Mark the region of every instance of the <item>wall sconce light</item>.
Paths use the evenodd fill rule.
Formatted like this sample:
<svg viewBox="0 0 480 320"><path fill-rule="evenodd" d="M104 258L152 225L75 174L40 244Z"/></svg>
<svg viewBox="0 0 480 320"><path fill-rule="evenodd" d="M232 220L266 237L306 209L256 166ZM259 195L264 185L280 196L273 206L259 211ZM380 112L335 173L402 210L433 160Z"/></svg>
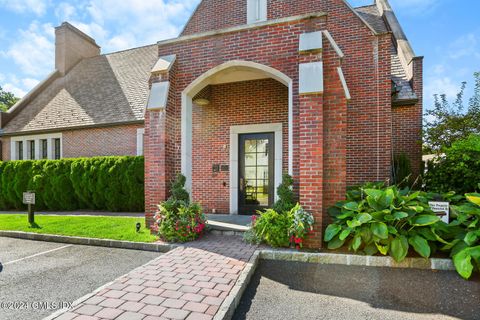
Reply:
<svg viewBox="0 0 480 320"><path fill-rule="evenodd" d="M210 101L208 99L202 98L198 98L193 101L194 103L195 104L199 106L206 106L210 104Z"/></svg>

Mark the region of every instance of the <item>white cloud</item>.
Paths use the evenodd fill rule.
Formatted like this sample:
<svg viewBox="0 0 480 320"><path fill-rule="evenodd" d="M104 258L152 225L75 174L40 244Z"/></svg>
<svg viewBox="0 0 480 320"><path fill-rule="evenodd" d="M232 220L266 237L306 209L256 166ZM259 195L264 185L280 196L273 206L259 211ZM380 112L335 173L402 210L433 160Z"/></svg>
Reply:
<svg viewBox="0 0 480 320"><path fill-rule="evenodd" d="M76 8L72 5L66 2L61 2L55 9L55 15L60 21L64 21L68 20L76 14Z"/></svg>
<svg viewBox="0 0 480 320"><path fill-rule="evenodd" d="M78 27L88 33L97 40L97 42L101 43L106 51L114 51L154 43L160 40L177 36L183 26L183 24L189 17L192 10L199 0L191 0L185 1L145 0L141 1L131 0L115 1L117 0L91 0L86 7L91 19L91 22ZM94 29L100 27L106 31L108 27L109 32L93 34L95 30L85 31L90 29Z"/></svg>
<svg viewBox="0 0 480 320"><path fill-rule="evenodd" d="M49 24L45 24L41 25L34 21L27 30L20 30L18 39L9 47L5 53L7 57L10 57L20 68L26 75L40 76L44 76L53 70L54 60L54 47L53 26Z"/></svg>
<svg viewBox="0 0 480 320"><path fill-rule="evenodd" d="M38 16L42 16L46 11L50 1L48 0L0 0L0 6L18 13L33 13Z"/></svg>
<svg viewBox="0 0 480 320"><path fill-rule="evenodd" d="M12 93L17 97L21 98L26 95L27 91L24 90L20 88L14 84L10 83L5 83L2 87L4 90Z"/></svg>
<svg viewBox="0 0 480 320"><path fill-rule="evenodd" d="M24 88L29 91L35 87L39 82L39 80L31 78L25 78L21 80L21 84L22 83Z"/></svg>
<svg viewBox="0 0 480 320"><path fill-rule="evenodd" d="M470 33L461 36L454 41L449 47L449 57L453 59L459 59L469 57L480 59L480 36L475 33Z"/></svg>

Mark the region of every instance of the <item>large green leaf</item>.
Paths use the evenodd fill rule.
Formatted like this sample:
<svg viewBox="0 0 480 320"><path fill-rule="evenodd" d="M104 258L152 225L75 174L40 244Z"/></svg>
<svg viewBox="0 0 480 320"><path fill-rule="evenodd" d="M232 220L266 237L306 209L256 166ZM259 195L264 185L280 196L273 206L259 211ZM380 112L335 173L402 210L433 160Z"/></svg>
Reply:
<svg viewBox="0 0 480 320"><path fill-rule="evenodd" d="M349 236L352 230L353 229L348 228L344 230L340 233L339 238L339 239L343 241L344 240Z"/></svg>
<svg viewBox="0 0 480 320"><path fill-rule="evenodd" d="M377 244L371 243L366 246L365 246L364 250L366 255L372 256L376 254L378 251L378 249L376 245Z"/></svg>
<svg viewBox="0 0 480 320"><path fill-rule="evenodd" d="M480 206L480 194L476 193L469 193L471 194L466 194L466 196L467 200L474 204L478 206Z"/></svg>
<svg viewBox="0 0 480 320"><path fill-rule="evenodd" d="M360 233L361 236L363 241L366 243L370 243L372 239L373 235L373 234L370 227L366 225L364 226L362 226Z"/></svg>
<svg viewBox="0 0 480 320"><path fill-rule="evenodd" d="M342 230L341 226L340 226L336 224L330 224L326 229L324 239L324 241L328 242L330 241Z"/></svg>
<svg viewBox="0 0 480 320"><path fill-rule="evenodd" d="M353 239L351 244L352 248L356 253L360 247L362 243L362 238L359 233L358 235L357 233Z"/></svg>
<svg viewBox="0 0 480 320"><path fill-rule="evenodd" d="M371 224L371 229L374 235L381 239L387 239L388 237L388 228L386 224L382 222L375 222Z"/></svg>
<svg viewBox="0 0 480 320"><path fill-rule="evenodd" d="M473 270L472 257L467 247L455 255L453 256L453 260L455 267L457 271L464 279L468 279L471 277Z"/></svg>
<svg viewBox="0 0 480 320"><path fill-rule="evenodd" d="M346 203L343 207L345 209L351 211L358 211L359 209L359 204L356 202L348 202L350 203Z"/></svg>
<svg viewBox="0 0 480 320"><path fill-rule="evenodd" d="M396 260L394 261L400 262L404 260L407 255L409 246L407 238L404 236L398 236L391 242L390 249L390 255Z"/></svg>
<svg viewBox="0 0 480 320"><path fill-rule="evenodd" d="M469 232L468 232L465 237L464 240L467 245L470 246L474 244L475 244L476 240L478 239L477 232L473 231Z"/></svg>
<svg viewBox="0 0 480 320"><path fill-rule="evenodd" d="M344 245L345 241L346 240L340 240L338 236L335 236L328 244L328 249L333 250L340 248Z"/></svg>
<svg viewBox="0 0 480 320"><path fill-rule="evenodd" d="M375 242L375 245L380 253L383 255L387 255L388 254L389 246L387 245L382 245L380 244Z"/></svg>
<svg viewBox="0 0 480 320"><path fill-rule="evenodd" d="M367 196L371 197L376 200L378 201L385 193L384 191L376 189L365 189L364 191L367 195Z"/></svg>
<svg viewBox="0 0 480 320"><path fill-rule="evenodd" d="M422 257L426 258L430 257L431 251L431 249L426 239L418 235L414 235L408 239L408 241L412 246L416 252L420 254Z"/></svg>
<svg viewBox="0 0 480 320"><path fill-rule="evenodd" d="M411 224L414 226L426 226L434 224L439 221L440 221L440 217L439 217L435 215L428 215L424 214L426 215L421 215L413 217L411 221Z"/></svg>
<svg viewBox="0 0 480 320"><path fill-rule="evenodd" d="M358 221L362 224L369 222L371 219L372 221L372 216L370 214L366 213L362 213L358 214L356 218L357 218Z"/></svg>
<svg viewBox="0 0 480 320"><path fill-rule="evenodd" d="M408 213L404 212L396 212L394 213L393 214L393 218L396 220L400 220L408 217L409 216Z"/></svg>

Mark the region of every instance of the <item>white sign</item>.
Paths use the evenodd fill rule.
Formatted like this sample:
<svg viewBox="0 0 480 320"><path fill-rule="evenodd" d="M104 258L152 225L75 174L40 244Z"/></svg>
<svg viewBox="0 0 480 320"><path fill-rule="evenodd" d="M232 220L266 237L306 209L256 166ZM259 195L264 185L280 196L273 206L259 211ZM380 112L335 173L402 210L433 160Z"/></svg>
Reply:
<svg viewBox="0 0 480 320"><path fill-rule="evenodd" d="M435 212L439 218L440 216L442 221L448 224L449 222L449 202L429 202L429 205L433 212Z"/></svg>
<svg viewBox="0 0 480 320"><path fill-rule="evenodd" d="M35 193L28 192L24 192L23 195L23 203L26 204L30 204L34 205L35 203Z"/></svg>

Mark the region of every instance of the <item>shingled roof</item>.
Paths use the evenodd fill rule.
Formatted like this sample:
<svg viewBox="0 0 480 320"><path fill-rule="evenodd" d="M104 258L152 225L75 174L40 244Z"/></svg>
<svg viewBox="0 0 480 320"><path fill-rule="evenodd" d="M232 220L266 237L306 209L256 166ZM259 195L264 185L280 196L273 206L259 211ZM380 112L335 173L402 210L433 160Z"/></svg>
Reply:
<svg viewBox="0 0 480 320"><path fill-rule="evenodd" d="M368 6L364 6L355 8L355 10L373 29L378 33L384 33L389 31L387 26L383 18L376 5L370 5Z"/></svg>
<svg viewBox="0 0 480 320"><path fill-rule="evenodd" d="M81 61L63 77L59 77L42 90L17 114L9 121L3 129L4 134L20 133L61 129L76 127L126 123L144 120L144 110L148 96L150 71L157 60L157 45L152 45L129 50L87 58Z"/></svg>

